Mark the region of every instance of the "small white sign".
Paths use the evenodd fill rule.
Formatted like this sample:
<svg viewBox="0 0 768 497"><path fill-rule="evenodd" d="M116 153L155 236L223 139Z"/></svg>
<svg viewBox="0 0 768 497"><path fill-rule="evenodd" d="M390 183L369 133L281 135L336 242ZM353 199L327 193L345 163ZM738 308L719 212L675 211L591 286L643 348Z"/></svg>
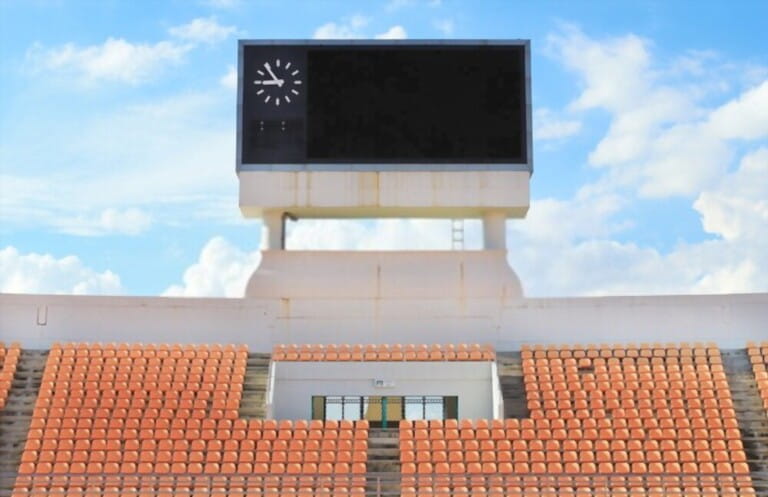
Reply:
<svg viewBox="0 0 768 497"><path fill-rule="evenodd" d="M374 388L393 388L395 385L394 381L381 379L375 379L374 378L373 383Z"/></svg>

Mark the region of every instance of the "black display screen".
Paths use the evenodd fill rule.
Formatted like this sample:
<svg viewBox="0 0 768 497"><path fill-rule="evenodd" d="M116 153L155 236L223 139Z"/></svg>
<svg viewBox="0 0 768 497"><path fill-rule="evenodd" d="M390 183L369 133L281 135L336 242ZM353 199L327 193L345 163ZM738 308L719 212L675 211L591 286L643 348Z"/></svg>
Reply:
<svg viewBox="0 0 768 497"><path fill-rule="evenodd" d="M341 45L245 45L242 57L241 164L451 164L528 164L528 86L526 78L527 44L473 44L371 45L354 43Z"/></svg>

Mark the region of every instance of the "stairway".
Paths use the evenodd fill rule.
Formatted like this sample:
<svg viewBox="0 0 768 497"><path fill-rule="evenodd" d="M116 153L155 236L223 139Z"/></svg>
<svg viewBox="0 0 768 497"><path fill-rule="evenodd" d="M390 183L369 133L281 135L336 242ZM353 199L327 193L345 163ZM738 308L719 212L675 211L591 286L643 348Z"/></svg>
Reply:
<svg viewBox="0 0 768 497"><path fill-rule="evenodd" d="M48 351L22 349L16 371L5 407L0 410L0 497L9 496L14 482L29 429L32 414L42 379L43 372L47 359Z"/></svg>
<svg viewBox="0 0 768 497"><path fill-rule="evenodd" d="M396 427L387 429L373 428L369 429L367 472L366 495L396 496L400 495L400 484L398 476L394 482L392 476L400 473L399 429ZM389 473L385 478L378 473Z"/></svg>
<svg viewBox="0 0 768 497"><path fill-rule="evenodd" d="M523 378L521 353L519 352L497 352L497 362L498 372L504 403L504 418L528 418L530 414L527 404L527 400Z"/></svg>
<svg viewBox="0 0 768 497"><path fill-rule="evenodd" d="M721 350L724 368L730 388L743 443L746 455L758 495L768 495L768 489L765 477L760 478L760 474L765 475L768 470L768 414L762 404L750 362L745 349Z"/></svg>
<svg viewBox="0 0 768 497"><path fill-rule="evenodd" d="M243 387L243 395L239 410L240 417L247 419L253 418L262 419L266 417L266 392L269 372L270 354L264 353L249 353L246 368L246 372Z"/></svg>

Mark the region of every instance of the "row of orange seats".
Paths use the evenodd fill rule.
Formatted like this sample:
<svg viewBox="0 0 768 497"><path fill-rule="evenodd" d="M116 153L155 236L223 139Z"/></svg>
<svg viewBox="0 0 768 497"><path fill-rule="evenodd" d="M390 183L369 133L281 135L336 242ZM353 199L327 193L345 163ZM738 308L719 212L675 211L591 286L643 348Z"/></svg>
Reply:
<svg viewBox="0 0 768 497"><path fill-rule="evenodd" d="M402 486L400 497L468 497L472 496L493 497L672 497L676 496L687 497L751 497L757 495L752 488L744 488L734 485L725 485L718 488L714 486L700 486L693 484L682 486L657 486L653 484L637 486L622 486L611 481L610 486L585 484L581 486L553 486L545 481L534 486L525 486L513 484L502 485L497 479L489 478L488 483L478 481L475 485L457 484L450 486L441 481L435 483L427 482L420 486Z"/></svg>
<svg viewBox="0 0 768 497"><path fill-rule="evenodd" d="M705 346L676 349L666 345L661 347L652 346L612 348L608 346L596 346L573 350L534 348L523 353L523 378L530 415L523 420L459 421L421 424L405 422L401 426L403 473L434 475L459 475L465 472L484 475L524 473L577 474L615 473L671 475L719 474L737 478L749 489L749 472L729 388L718 348ZM467 450L464 446L473 441L479 442L477 450ZM415 447L420 443L428 444L428 449Z"/></svg>
<svg viewBox="0 0 768 497"><path fill-rule="evenodd" d="M238 411L243 389L244 374L235 370L246 366L247 350L243 347L203 347L73 344L60 346L49 356L44 374L46 381L40 390L22 459L17 487L21 493L38 487L50 492L54 486L53 479L74 474L89 478L104 473L122 478L132 475L143 475L144 480L156 474L182 476L192 474L230 475L307 475L313 478L362 474L366 472L368 422L246 420L239 418ZM351 480L333 479L349 490ZM205 372L212 361L217 371ZM212 388L201 388L208 379ZM69 481L65 487L82 485ZM286 489L295 487L288 481Z"/></svg>
<svg viewBox="0 0 768 497"><path fill-rule="evenodd" d="M50 381L60 377L76 378L92 375L112 375L108 378L116 378L120 381L129 381L124 376L141 378L147 375L169 375L176 376L199 375L203 376L210 375L214 377L221 374L245 374L246 359L178 359L110 359L106 359L60 358L57 365L52 365L50 371L44 379Z"/></svg>
<svg viewBox="0 0 768 497"><path fill-rule="evenodd" d="M306 344L301 345L291 344L279 344L274 346L272 354L272 361L448 361L494 361L495 353L491 345L469 344L462 343L457 345L451 344L392 344L357 344L353 345L345 344L340 345Z"/></svg>
<svg viewBox="0 0 768 497"><path fill-rule="evenodd" d="M568 364L568 360L527 359L522 361L523 373L532 375L536 377L549 374L578 374L579 376L600 375L620 376L626 379L640 379L639 375L648 374L663 376L673 376L681 373L692 380L695 376L690 373L711 373L713 378L715 373L719 376L724 373L720 358L714 363L697 363L693 361L689 363L679 363L669 359L661 359L657 362L651 361L645 364L639 363L632 359L626 359L613 363L609 360L602 364L597 364L598 359L583 359L578 362L591 361L589 366L579 366L580 363ZM680 380L688 378L680 376Z"/></svg>
<svg viewBox="0 0 768 497"><path fill-rule="evenodd" d="M19 343L13 343L7 346L4 342L0 342L0 409L5 407L15 374L21 351Z"/></svg>
<svg viewBox="0 0 768 497"><path fill-rule="evenodd" d="M481 462L549 463L557 464L578 463L606 463L610 468L610 463L665 463L669 464L682 463L721 463L729 467L732 457L726 450L712 452L707 449L698 452L673 450L667 451L631 450L585 450L576 448L572 450L531 451L495 448L482 450L436 450L432 448L421 450L401 451L401 462L451 463L456 462L470 463ZM721 472L731 473L730 470Z"/></svg>
<svg viewBox="0 0 768 497"><path fill-rule="evenodd" d="M25 445L25 450L34 452L39 451L84 451L92 453L103 453L113 451L197 451L215 452L228 451L259 451L268 452L304 451L308 453L313 453L319 451L367 451L368 445L366 440L350 438L339 439L333 438L303 440L299 439L279 439L275 440L263 439L196 440L190 441L183 439L144 440L140 441L132 440L109 440L97 439L93 441L86 439L76 441L60 439L50 439L42 440L28 439Z"/></svg>
<svg viewBox="0 0 768 497"><path fill-rule="evenodd" d="M759 393L761 397L764 408L768 411L768 341L759 344L749 343L747 347L747 351L753 370Z"/></svg>
<svg viewBox="0 0 768 497"><path fill-rule="evenodd" d="M339 474L313 478L288 474L269 476L240 474L228 476L190 475L138 475L123 477L115 475L96 476L92 475L70 477L57 475L48 477L45 485L37 487L16 487L12 493L12 497L46 497L51 496L82 497L86 496L103 497L257 497L365 497L365 478L360 476L347 476Z"/></svg>
<svg viewBox="0 0 768 497"><path fill-rule="evenodd" d="M528 401L527 405L530 410L536 409L553 410L596 410L600 409L610 411L612 419L622 419L643 418L653 416L660 418L684 418L682 414L687 406L686 399L682 398L669 399L665 397L653 399L646 398L636 400L632 398L580 399L571 400L567 397L562 399L534 400ZM731 399L701 398L688 399L693 405L689 407L702 417L707 412L711 412L711 410L726 409L732 410L733 406ZM732 418L728 410L723 418Z"/></svg>
<svg viewBox="0 0 768 497"><path fill-rule="evenodd" d="M426 440L406 440L400 442L400 451L450 451L454 450L475 451L532 451L560 452L577 450L582 451L659 451L663 454L671 454L678 451L706 452L710 451L721 452L736 451L740 452L740 457L744 457L742 441L738 440L731 441L715 440L678 441L664 440L593 440L546 440L467 440Z"/></svg>
<svg viewBox="0 0 768 497"><path fill-rule="evenodd" d="M521 350L522 359L535 358L545 358L550 359L563 358L602 358L665 357L719 356L719 349L716 343L682 343L678 344L672 343L646 343L636 344L631 343L609 345L605 344L571 345L522 345Z"/></svg>
<svg viewBox="0 0 768 497"><path fill-rule="evenodd" d="M205 359L209 358L216 359L241 357L244 353L247 357L248 349L247 345L195 344L146 344L110 343L102 344L96 343L62 344L54 342L50 349L50 356L75 357L102 357L107 358L111 357L124 358L173 358L178 359L185 358L189 359L200 358Z"/></svg>
<svg viewBox="0 0 768 497"><path fill-rule="evenodd" d="M508 440L512 441L521 440L641 440L740 440L740 435L737 422L716 418L693 420L685 418L673 420L669 418L659 420L653 417L643 419L635 418L631 420L619 419L604 419L584 418L581 427L566 424L566 421L579 421L578 417L565 420L561 418L551 420L551 428L538 426L530 428L460 429L453 428L428 431L423 429L401 430L400 435L401 440ZM550 421L546 419L529 419L525 421ZM602 427L598 421L605 421Z"/></svg>
<svg viewBox="0 0 768 497"><path fill-rule="evenodd" d="M401 471L403 475L420 474L483 474L487 475L502 474L569 474L573 475L586 474L643 474L648 473L660 475L665 474L678 474L707 475L720 474L749 476L750 472L747 463L738 463L722 462L718 463L708 462L663 463L659 462L605 462L601 463L576 461L563 463L557 462L466 462L437 462L433 461L419 463L401 462Z"/></svg>

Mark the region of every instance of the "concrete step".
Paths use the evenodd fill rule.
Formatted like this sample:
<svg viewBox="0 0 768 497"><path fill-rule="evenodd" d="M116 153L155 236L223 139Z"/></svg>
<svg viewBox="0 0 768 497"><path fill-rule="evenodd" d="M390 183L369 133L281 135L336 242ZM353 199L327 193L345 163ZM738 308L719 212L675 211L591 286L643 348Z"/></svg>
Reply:
<svg viewBox="0 0 768 497"><path fill-rule="evenodd" d="M768 418L760 400L750 361L745 349L721 351L724 369L726 373L744 448L748 462L753 478L759 478L760 474L768 471Z"/></svg>
<svg viewBox="0 0 768 497"><path fill-rule="evenodd" d="M366 492L371 495L396 496L400 495L400 484L399 479L392 480L392 475L400 472L401 466L399 460L399 429L392 429L373 428L369 430L367 472L373 474L368 477L366 483ZM374 473L390 473L385 480L379 477Z"/></svg>
<svg viewBox="0 0 768 497"><path fill-rule="evenodd" d="M243 386L243 396L240 403L239 414L242 418L251 419L263 419L266 415L266 392L268 380L270 359L270 354L258 353L249 353L246 367L246 371Z"/></svg>
<svg viewBox="0 0 768 497"><path fill-rule="evenodd" d="M29 350L22 349L17 367L7 401L7 405L0 412L0 458L0 474L6 477L0 480L0 495L9 495L19 464L28 433L32 413L42 379L43 372L47 358L47 351Z"/></svg>
<svg viewBox="0 0 768 497"><path fill-rule="evenodd" d="M530 413L527 407L527 400L523 378L522 369L522 360L519 352L497 352L497 363L499 374L500 387L504 401L504 414L505 418L516 418L520 419L529 417Z"/></svg>

